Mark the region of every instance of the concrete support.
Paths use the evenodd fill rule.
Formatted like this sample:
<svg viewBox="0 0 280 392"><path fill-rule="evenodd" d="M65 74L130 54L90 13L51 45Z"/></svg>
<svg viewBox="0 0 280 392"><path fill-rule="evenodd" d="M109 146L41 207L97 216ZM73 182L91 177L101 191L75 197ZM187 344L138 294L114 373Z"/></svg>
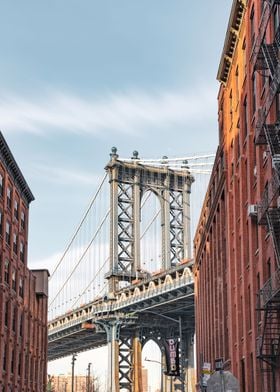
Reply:
<svg viewBox="0 0 280 392"><path fill-rule="evenodd" d="M142 373L142 346L140 341L138 337L133 338L133 380L132 378L133 384L133 392L143 392Z"/></svg>
<svg viewBox="0 0 280 392"><path fill-rule="evenodd" d="M118 341L119 329L120 325L118 321L112 321L110 322L98 322L98 324L102 326L105 330L107 335L108 359L108 367L107 374L108 372L107 385L106 392L120 392L119 383L119 345Z"/></svg>
<svg viewBox="0 0 280 392"><path fill-rule="evenodd" d="M186 391L190 392L194 392L196 391L195 387L196 381L195 357L195 349L194 336L193 334L189 334L186 338L186 343L185 350L186 348L185 354L186 352L185 359L186 357L185 364L185 379Z"/></svg>

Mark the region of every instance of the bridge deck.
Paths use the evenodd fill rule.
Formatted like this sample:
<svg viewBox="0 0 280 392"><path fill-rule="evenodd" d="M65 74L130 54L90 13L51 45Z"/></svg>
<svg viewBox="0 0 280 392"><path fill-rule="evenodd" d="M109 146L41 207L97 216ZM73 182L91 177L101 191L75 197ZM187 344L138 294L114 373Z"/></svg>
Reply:
<svg viewBox="0 0 280 392"><path fill-rule="evenodd" d="M107 341L105 332L98 324L99 321L120 319L133 325L144 327L159 326L169 328L171 323L156 314L163 315L176 319L181 316L183 321L182 325L185 330L194 328L194 285L193 276L189 268L184 265L179 265L171 270L160 273L141 282L136 282L132 285L119 291L114 299L105 298L94 301L70 312L49 322L49 360L53 360L65 356L70 355L74 352L79 352L105 345Z"/></svg>

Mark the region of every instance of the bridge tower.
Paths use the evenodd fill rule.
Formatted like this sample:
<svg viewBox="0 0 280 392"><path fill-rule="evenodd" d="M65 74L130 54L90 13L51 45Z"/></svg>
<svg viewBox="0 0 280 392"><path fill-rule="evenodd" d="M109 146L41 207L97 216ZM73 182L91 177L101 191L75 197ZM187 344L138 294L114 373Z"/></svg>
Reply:
<svg viewBox="0 0 280 392"><path fill-rule="evenodd" d="M140 279L144 277L141 266L140 241L141 201L145 192L150 191L156 195L160 203L161 228L162 270L168 270L178 264L181 260L191 258L190 225L190 198L191 186L194 180L188 169L187 162L183 163L181 167L172 169L166 164L167 158L163 158L162 164L157 165L142 163L136 150L130 160L123 160L118 158L117 149L113 147L110 155L111 159L105 168L109 175L110 189L110 209L111 213L110 226L110 269L106 275L109 284L108 299L113 300L120 286L120 282L130 282L135 279ZM108 355L111 378L109 382L109 390L113 392L126 391L138 392L142 391L141 362L142 345L139 328L123 328L122 322L117 320L102 323L107 333L109 351Z"/></svg>
<svg viewBox="0 0 280 392"><path fill-rule="evenodd" d="M131 160L120 160L115 147L113 147L110 155L111 159L105 169L109 172L111 208L110 233L110 270L106 276L109 282L109 292L112 296L119 287L119 281L130 281L137 278L141 278L140 249L140 234L141 200L146 191L152 191L160 200L162 236L161 234L162 262L162 269L167 270L174 266L184 259L191 257L190 227L190 199L191 185L194 180L188 169L187 162L178 169L171 169L164 163L168 158L163 156L163 165L142 164L138 156L138 152L134 151Z"/></svg>

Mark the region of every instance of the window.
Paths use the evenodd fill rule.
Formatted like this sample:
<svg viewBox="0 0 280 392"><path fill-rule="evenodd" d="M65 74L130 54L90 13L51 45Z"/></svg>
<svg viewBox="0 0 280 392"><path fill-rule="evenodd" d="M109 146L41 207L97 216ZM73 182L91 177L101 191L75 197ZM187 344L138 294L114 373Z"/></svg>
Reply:
<svg viewBox="0 0 280 392"><path fill-rule="evenodd" d="M246 359L242 358L240 363L241 365L241 385L240 392L245 392L246 390L246 385L245 368L245 360Z"/></svg>
<svg viewBox="0 0 280 392"><path fill-rule="evenodd" d="M8 300L5 304L5 324L6 328L8 326L9 312L9 303Z"/></svg>
<svg viewBox="0 0 280 392"><path fill-rule="evenodd" d="M235 74L236 92L236 105L239 101L239 69L237 65Z"/></svg>
<svg viewBox="0 0 280 392"><path fill-rule="evenodd" d="M246 70L247 66L246 59L246 39L244 39L242 46L242 57L244 72L246 76Z"/></svg>
<svg viewBox="0 0 280 392"><path fill-rule="evenodd" d="M12 319L12 329L15 333L16 329L16 307L13 308Z"/></svg>
<svg viewBox="0 0 280 392"><path fill-rule="evenodd" d="M250 28L251 34L250 32L251 38L251 45L253 46L255 39L255 25L254 27L255 21L254 8L253 6L251 11L250 18Z"/></svg>
<svg viewBox="0 0 280 392"><path fill-rule="evenodd" d="M268 259L267 264L267 280L271 278L271 263L270 259Z"/></svg>
<svg viewBox="0 0 280 392"><path fill-rule="evenodd" d="M252 316L251 299L251 287L252 286L248 285L248 300L249 308L249 312L248 325L250 331L252 327Z"/></svg>
<svg viewBox="0 0 280 392"><path fill-rule="evenodd" d="M273 16L273 20L274 32L276 35L277 30L279 26L279 5L276 5L274 9Z"/></svg>
<svg viewBox="0 0 280 392"><path fill-rule="evenodd" d="M280 95L278 92L276 95L276 117L277 121L279 121L280 115Z"/></svg>
<svg viewBox="0 0 280 392"><path fill-rule="evenodd" d="M7 344L6 342L4 347L3 362L3 371L6 371L7 361Z"/></svg>
<svg viewBox="0 0 280 392"><path fill-rule="evenodd" d="M7 206L10 210L12 205L11 198L11 188L8 187L7 190Z"/></svg>
<svg viewBox="0 0 280 392"><path fill-rule="evenodd" d="M3 229L3 214L1 210L0 212L0 234L2 237Z"/></svg>
<svg viewBox="0 0 280 392"><path fill-rule="evenodd" d="M17 200L15 200L14 203L14 216L18 221L19 213L19 205Z"/></svg>
<svg viewBox="0 0 280 392"><path fill-rule="evenodd" d="M13 251L16 255L18 251L17 245L18 241L18 240L17 236L18 237L16 233L14 233L13 236Z"/></svg>
<svg viewBox="0 0 280 392"><path fill-rule="evenodd" d="M258 230L259 226L256 222L255 225L255 229L256 243L256 251L259 247L259 235Z"/></svg>
<svg viewBox="0 0 280 392"><path fill-rule="evenodd" d="M16 272L14 269L12 272L12 288L15 292L16 290Z"/></svg>
<svg viewBox="0 0 280 392"><path fill-rule="evenodd" d="M28 353L26 353L25 358L25 379L27 380L29 376L29 357Z"/></svg>
<svg viewBox="0 0 280 392"><path fill-rule="evenodd" d="M25 214L22 210L21 215L21 227L23 231L25 228Z"/></svg>
<svg viewBox="0 0 280 392"><path fill-rule="evenodd" d="M4 280L8 285L9 283L9 262L7 259L5 262L4 276Z"/></svg>
<svg viewBox="0 0 280 392"><path fill-rule="evenodd" d="M6 222L6 242L9 246L10 245L11 237L11 226L9 222Z"/></svg>
<svg viewBox="0 0 280 392"><path fill-rule="evenodd" d="M21 240L20 245L20 259L23 263L24 262L25 256L25 247L23 242Z"/></svg>
<svg viewBox="0 0 280 392"><path fill-rule="evenodd" d="M19 280L19 294L22 299L24 295L24 287L23 280L21 277Z"/></svg>
<svg viewBox="0 0 280 392"><path fill-rule="evenodd" d="M253 114L255 113L257 104L256 92L257 92L256 80L256 76L254 72L252 78L252 110Z"/></svg>
<svg viewBox="0 0 280 392"><path fill-rule="evenodd" d="M19 336L23 337L21 336L23 336L23 331L24 319L24 315L25 314L21 313L20 318L19 332Z"/></svg>
<svg viewBox="0 0 280 392"><path fill-rule="evenodd" d="M232 91L231 89L229 97L230 99L230 118L231 124L232 126L233 116L233 102L232 95Z"/></svg>
<svg viewBox="0 0 280 392"><path fill-rule="evenodd" d="M15 351L13 348L11 355L11 372L13 375L14 371L15 357Z"/></svg>
<svg viewBox="0 0 280 392"><path fill-rule="evenodd" d="M2 174L0 174L0 196L3 197L3 192L4 184L4 180Z"/></svg>
<svg viewBox="0 0 280 392"><path fill-rule="evenodd" d="M18 376L22 375L21 374L21 365L23 358L22 354L20 352L19 354L18 369Z"/></svg>
<svg viewBox="0 0 280 392"><path fill-rule="evenodd" d="M245 96L243 104L243 126L244 136L244 140L247 136L248 132L248 125L247 108L247 96Z"/></svg>

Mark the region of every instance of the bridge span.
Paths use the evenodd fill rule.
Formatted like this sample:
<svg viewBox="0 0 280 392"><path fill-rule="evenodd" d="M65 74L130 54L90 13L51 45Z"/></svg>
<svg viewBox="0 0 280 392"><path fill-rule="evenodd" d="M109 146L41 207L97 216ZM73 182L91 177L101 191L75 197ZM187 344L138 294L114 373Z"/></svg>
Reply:
<svg viewBox="0 0 280 392"><path fill-rule="evenodd" d="M159 162L141 161L136 151L130 160L121 160L113 147L110 161L106 167L109 182L110 206L104 209L105 217L100 219L95 230L84 247L75 245L76 236L90 213L91 204L53 274L58 276L58 283L53 284L56 290L55 294L50 300L50 308L56 309L65 304L64 311L49 320L48 343L48 357L50 361L80 352L103 346L108 344L108 392L130 391L135 392L143 392L141 355L143 346L150 340L155 341L161 349L163 371L173 379L179 391L194 391L194 282L192 270L190 228L190 200L191 186L194 180L190 163L185 159L170 162L166 156ZM147 270L143 261L141 242L151 226L158 218L161 235L156 239L149 234L146 239L147 248L157 248L160 260L160 270ZM108 216L110 236L107 245L102 244L102 248L108 248L109 252L104 257L103 265L98 264L101 254L92 252L86 260L85 256L93 246L98 247L94 242ZM150 221L141 235L142 210L148 198L147 193L153 194L158 200L159 210L154 214L148 211ZM90 281L81 285L82 294L73 293L72 287L80 282L88 274ZM91 284L95 291L91 300L81 301L85 292L89 290ZM97 265L96 270L92 272L78 273L83 260L88 272L92 266ZM77 263L72 266L69 251L73 247ZM74 282L68 290L69 295L66 299L65 290L74 277ZM195 172L201 163L195 162ZM95 217L101 208L97 208L94 214ZM102 289L96 294L96 286ZM96 280L97 275L103 284ZM64 284L61 277L65 277Z"/></svg>

